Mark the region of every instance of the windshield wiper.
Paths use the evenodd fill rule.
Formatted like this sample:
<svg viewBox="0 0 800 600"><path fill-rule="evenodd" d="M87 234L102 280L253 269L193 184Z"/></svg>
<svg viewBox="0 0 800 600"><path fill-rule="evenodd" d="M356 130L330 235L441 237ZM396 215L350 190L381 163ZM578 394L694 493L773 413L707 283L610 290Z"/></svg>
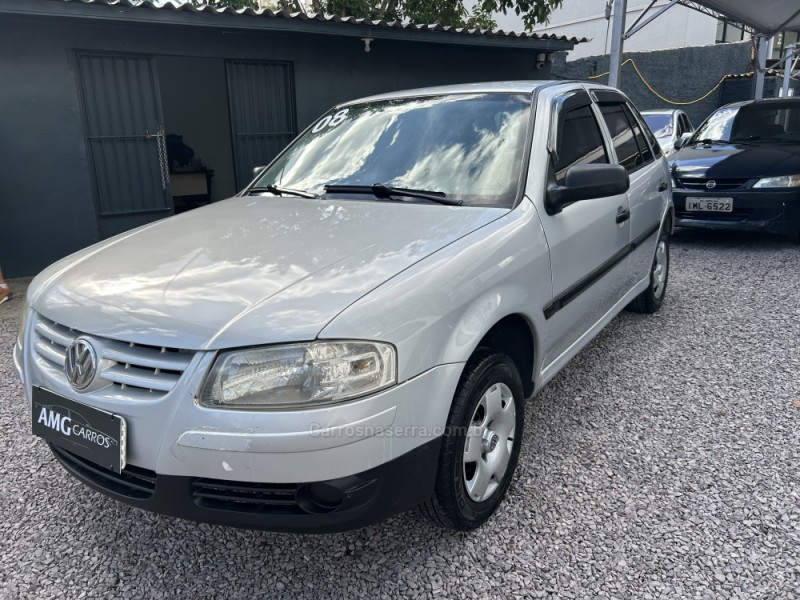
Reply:
<svg viewBox="0 0 800 600"><path fill-rule="evenodd" d="M378 198L389 199L393 196L417 198L427 200L445 205L463 205L463 200L448 199L443 192L390 187L384 184L377 183L372 185L325 185L325 191L335 193L371 193Z"/></svg>
<svg viewBox="0 0 800 600"><path fill-rule="evenodd" d="M727 140L715 139L706 138L704 139L696 140L692 142L692 145L701 145L726 144L730 144L735 143Z"/></svg>
<svg viewBox="0 0 800 600"><path fill-rule="evenodd" d="M306 198L314 199L319 197L318 195L312 192L281 187L271 184L258 187L253 187L248 190L248 194L255 192L268 192L273 194L282 196L285 194Z"/></svg>

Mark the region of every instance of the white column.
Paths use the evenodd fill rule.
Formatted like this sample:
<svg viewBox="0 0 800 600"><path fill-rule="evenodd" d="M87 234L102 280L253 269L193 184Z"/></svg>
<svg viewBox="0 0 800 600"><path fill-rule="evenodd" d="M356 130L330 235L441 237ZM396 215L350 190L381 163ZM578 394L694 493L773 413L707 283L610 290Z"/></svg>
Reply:
<svg viewBox="0 0 800 600"><path fill-rule="evenodd" d="M625 28L625 21L627 0L614 0L612 22L612 32L610 54L610 58L608 86L619 88L620 80L620 73L623 50L623 39Z"/></svg>
<svg viewBox="0 0 800 600"><path fill-rule="evenodd" d="M758 38L758 49L754 98L759 99L763 99L767 54L772 36L768 37L761 35Z"/></svg>
<svg viewBox="0 0 800 600"><path fill-rule="evenodd" d="M793 63L793 57L795 45L790 45L785 48L784 65L784 70L783 83L780 95L782 97L788 97L790 79Z"/></svg>

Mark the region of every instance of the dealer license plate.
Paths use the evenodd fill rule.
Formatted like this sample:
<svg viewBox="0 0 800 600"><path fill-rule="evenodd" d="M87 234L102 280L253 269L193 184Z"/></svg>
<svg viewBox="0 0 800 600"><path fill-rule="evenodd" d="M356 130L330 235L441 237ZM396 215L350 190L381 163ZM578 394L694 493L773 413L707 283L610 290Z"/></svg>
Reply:
<svg viewBox="0 0 800 600"><path fill-rule="evenodd" d="M727 197L704 198L694 197L686 197L686 210L696 212L733 212L733 198Z"/></svg>
<svg viewBox="0 0 800 600"><path fill-rule="evenodd" d="M121 417L66 398L36 386L33 390L32 417L32 432L49 442L96 464L119 473L126 467L126 421Z"/></svg>

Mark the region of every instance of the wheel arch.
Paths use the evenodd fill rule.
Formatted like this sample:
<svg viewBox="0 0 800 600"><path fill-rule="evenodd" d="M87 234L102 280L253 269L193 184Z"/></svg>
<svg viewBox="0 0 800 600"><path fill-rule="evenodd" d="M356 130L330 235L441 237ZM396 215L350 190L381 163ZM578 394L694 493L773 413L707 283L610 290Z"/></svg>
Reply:
<svg viewBox="0 0 800 600"><path fill-rule="evenodd" d="M505 316L495 323L484 335L473 350L473 354L481 348L485 348L508 355L516 365L521 377L526 398L532 394L535 388L534 380L535 376L536 338L534 326L526 317L518 313L514 313Z"/></svg>

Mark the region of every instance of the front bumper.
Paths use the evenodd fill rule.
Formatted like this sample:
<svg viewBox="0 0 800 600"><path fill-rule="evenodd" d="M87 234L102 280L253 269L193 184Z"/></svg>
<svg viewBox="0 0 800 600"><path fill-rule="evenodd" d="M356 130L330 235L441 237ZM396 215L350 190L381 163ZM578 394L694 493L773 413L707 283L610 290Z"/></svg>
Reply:
<svg viewBox="0 0 800 600"><path fill-rule="evenodd" d="M128 467L119 474L91 463L55 446L50 447L54 455L67 471L89 486L115 499L152 512L201 522L272 531L324 533L357 529L413 508L432 494L442 438L437 438L397 458L365 472L325 481L293 484L249 483L216 479L162 475L136 467Z"/></svg>
<svg viewBox="0 0 800 600"><path fill-rule="evenodd" d="M66 470L87 485L115 499L152 512L202 522L247 528L289 532L327 533L360 528L413 508L431 495L433 491L441 439L437 438L395 459L367 471L346 477L317 482L290 484L250 483L194 477L159 475L152 471L130 466L119 474L91 463L55 446L51 446L54 455Z"/></svg>
<svg viewBox="0 0 800 600"><path fill-rule="evenodd" d="M783 191L739 190L710 193L698 190L684 190L674 187L673 192L676 220L676 226L681 227L748 231L764 231L787 235L800 235L800 191L796 190ZM733 212L728 213L692 212L686 210L686 197L701 197L706 198L733 197Z"/></svg>

